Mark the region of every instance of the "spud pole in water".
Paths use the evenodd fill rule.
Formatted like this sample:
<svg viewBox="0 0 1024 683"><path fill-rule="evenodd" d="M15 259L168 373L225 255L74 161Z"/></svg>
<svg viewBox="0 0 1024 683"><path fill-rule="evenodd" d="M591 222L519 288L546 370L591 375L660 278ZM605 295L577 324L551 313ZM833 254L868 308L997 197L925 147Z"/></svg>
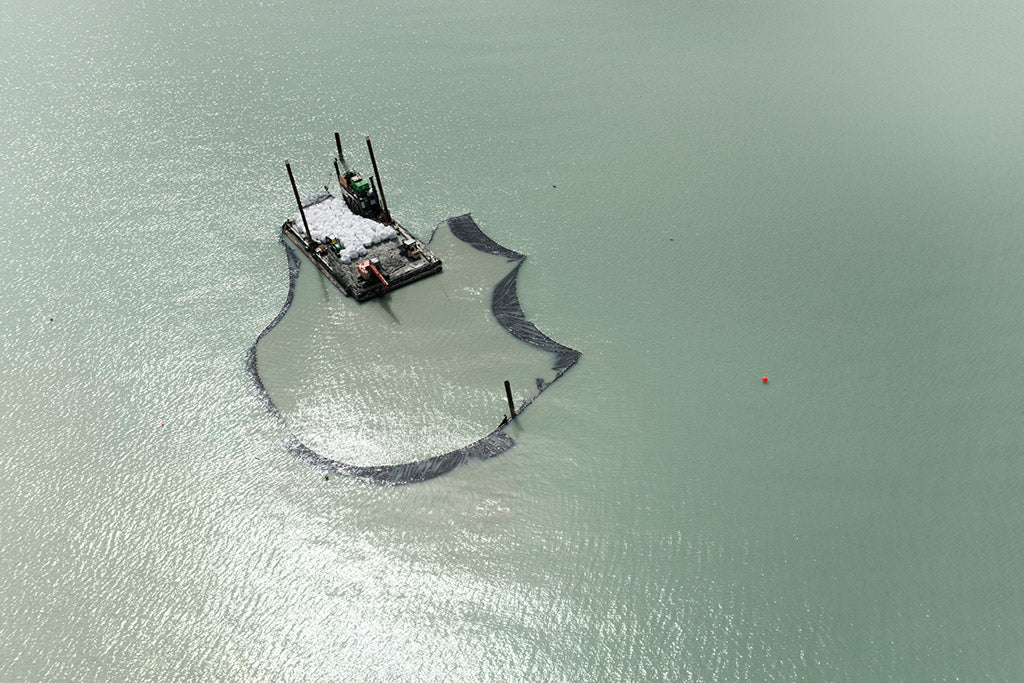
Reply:
<svg viewBox="0 0 1024 683"><path fill-rule="evenodd" d="M510 412L511 413L510 418L512 419L516 419L516 412L513 398L510 386L510 382L505 379L504 384Z"/></svg>

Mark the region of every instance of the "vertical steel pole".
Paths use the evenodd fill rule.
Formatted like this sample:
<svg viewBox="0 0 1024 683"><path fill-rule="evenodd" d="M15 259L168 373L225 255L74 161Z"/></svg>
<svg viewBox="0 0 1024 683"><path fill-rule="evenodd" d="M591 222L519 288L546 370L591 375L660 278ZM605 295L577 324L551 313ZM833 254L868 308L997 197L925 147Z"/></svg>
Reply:
<svg viewBox="0 0 1024 683"><path fill-rule="evenodd" d="M304 226L309 246L312 247L313 242L299 194L297 188L289 161L288 159L285 159L285 163L288 173L294 194Z"/></svg>
<svg viewBox="0 0 1024 683"><path fill-rule="evenodd" d="M338 153L338 158L342 166L345 168L346 172L349 170L344 158L339 134L335 131L335 140Z"/></svg>
<svg viewBox="0 0 1024 683"><path fill-rule="evenodd" d="M511 415L512 419L516 418L516 412L512 394L509 381L505 379L504 385Z"/></svg>
<svg viewBox="0 0 1024 683"><path fill-rule="evenodd" d="M377 182L377 186L383 211L385 215L386 222L390 224L392 222L390 213L387 207L386 201L384 193L382 180L378 169L369 135L365 135L366 142Z"/></svg>
<svg viewBox="0 0 1024 683"><path fill-rule="evenodd" d="M380 193L377 186L376 181L374 176L370 176L370 182L372 189L373 187L373 192L376 196L380 197ZM383 216L383 207L381 204L381 216Z"/></svg>

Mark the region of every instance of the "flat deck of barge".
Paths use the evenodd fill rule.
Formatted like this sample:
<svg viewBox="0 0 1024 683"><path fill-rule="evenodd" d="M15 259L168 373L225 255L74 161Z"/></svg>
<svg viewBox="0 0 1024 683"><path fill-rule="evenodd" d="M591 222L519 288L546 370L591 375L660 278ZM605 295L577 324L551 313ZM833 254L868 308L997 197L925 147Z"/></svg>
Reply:
<svg viewBox="0 0 1024 683"><path fill-rule="evenodd" d="M298 213L282 225L282 233L308 257L314 265L346 295L362 302L441 271L443 263L425 244L396 222L384 223L353 214L343 199L325 193L302 205L309 235L301 224L301 217Z"/></svg>

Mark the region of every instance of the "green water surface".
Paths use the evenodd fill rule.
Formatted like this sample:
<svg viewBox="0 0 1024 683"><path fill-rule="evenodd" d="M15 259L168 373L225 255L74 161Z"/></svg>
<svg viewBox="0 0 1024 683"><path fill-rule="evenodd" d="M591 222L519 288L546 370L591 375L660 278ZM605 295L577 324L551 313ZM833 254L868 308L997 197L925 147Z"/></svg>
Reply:
<svg viewBox="0 0 1024 683"><path fill-rule="evenodd" d="M1015 4L830 3L395 2L62 3L13 0L0 6L0 253L0 678L7 680L1018 680L1024 671L1022 398L1024 209L1024 11ZM388 488L329 478L284 450L287 433L262 406L245 370L245 350L280 308L289 284L277 227L293 210L282 159L290 156L304 193L330 181L333 131L353 140L371 132L393 214L422 238L445 217L470 212L495 240L529 256L518 281L523 309L541 330L585 356L513 426L514 450L418 486ZM337 376L304 375L284 357L267 369L284 387L308 387L322 402L303 412L310 426L357 390ZM420 439L458 440L490 414L461 398L417 428ZM489 385L496 366L524 362L513 349L484 364L453 347L450 360L459 384ZM297 315L275 343L308 340L359 315L337 307L332 315ZM387 371L371 339L353 350L371 373ZM334 297L305 273L304 305ZM407 289L430 310L429 280Z"/></svg>

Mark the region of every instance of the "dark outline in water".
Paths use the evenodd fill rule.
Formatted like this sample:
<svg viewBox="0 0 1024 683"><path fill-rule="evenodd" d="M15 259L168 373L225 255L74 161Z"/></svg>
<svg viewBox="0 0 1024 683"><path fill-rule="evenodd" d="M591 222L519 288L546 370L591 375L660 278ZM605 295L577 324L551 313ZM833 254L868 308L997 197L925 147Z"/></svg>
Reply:
<svg viewBox="0 0 1024 683"><path fill-rule="evenodd" d="M491 309L500 325L513 336L526 343L555 355L553 367L557 374L553 380L545 384L538 377L537 392L516 409L520 414L545 390L579 360L581 352L556 342L544 334L526 318L519 303L516 282L519 270L526 257L495 242L482 231L469 213L446 220L449 228L455 237L483 252L503 257L517 264L494 288L491 299ZM503 431L508 424L503 424L478 441L440 455L393 465L360 466L326 458L304 444L292 433L287 448L289 452L315 466L331 473L359 478L382 484L399 485L424 481L444 474L472 458L486 460L507 451L515 445L514 439ZM289 274L289 289L282 309L266 328L262 330L248 350L246 358L247 370L254 382L267 409L287 428L287 422L271 399L259 373L256 349L259 342L282 320L292 304L301 262L296 252L282 239L286 254ZM437 226L431 236L431 243L437 230Z"/></svg>

